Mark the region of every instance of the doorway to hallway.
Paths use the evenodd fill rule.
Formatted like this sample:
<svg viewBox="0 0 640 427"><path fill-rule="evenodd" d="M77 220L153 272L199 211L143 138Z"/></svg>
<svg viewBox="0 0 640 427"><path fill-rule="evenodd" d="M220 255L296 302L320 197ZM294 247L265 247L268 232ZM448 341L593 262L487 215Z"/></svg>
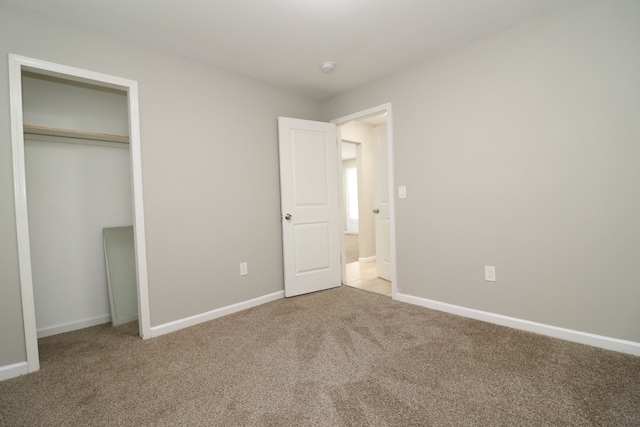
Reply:
<svg viewBox="0 0 640 427"><path fill-rule="evenodd" d="M378 276L376 261L362 262L355 262L347 264L346 268L347 280L345 285L371 292L377 293L382 295L391 296L392 290L392 283L379 277Z"/></svg>
<svg viewBox="0 0 640 427"><path fill-rule="evenodd" d="M334 121L338 126L342 151L343 211L344 252L343 261L344 270L343 283L350 286L392 296L393 282L392 243L391 194L391 175L390 136L390 107L385 105L362 112ZM354 175L352 181L357 182L357 191L351 189L349 172ZM357 217L353 218L353 193L357 198L356 207ZM355 220L357 225L355 229L350 221Z"/></svg>

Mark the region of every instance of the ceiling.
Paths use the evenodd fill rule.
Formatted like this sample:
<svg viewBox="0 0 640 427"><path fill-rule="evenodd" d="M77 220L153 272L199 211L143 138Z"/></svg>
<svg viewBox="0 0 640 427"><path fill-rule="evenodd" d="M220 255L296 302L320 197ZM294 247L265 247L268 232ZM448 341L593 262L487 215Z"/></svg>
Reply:
<svg viewBox="0 0 640 427"><path fill-rule="evenodd" d="M322 100L435 56L449 50L562 7L576 0L136 0L3 0L15 5L94 29L124 40L147 45ZM324 61L334 61L337 67L333 73L322 73L319 65Z"/></svg>

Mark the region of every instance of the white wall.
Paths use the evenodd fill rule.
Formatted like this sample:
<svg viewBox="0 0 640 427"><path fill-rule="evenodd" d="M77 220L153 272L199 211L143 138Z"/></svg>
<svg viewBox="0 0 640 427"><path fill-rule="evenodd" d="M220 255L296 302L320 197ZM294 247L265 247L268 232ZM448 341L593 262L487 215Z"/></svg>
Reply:
<svg viewBox="0 0 640 427"><path fill-rule="evenodd" d="M341 138L344 141L358 142L357 151L358 185L359 201L359 226L360 230L359 239L359 257L365 259L376 255L375 241L375 218L372 212L374 208L374 190L373 157L371 130L373 126L363 122L353 122L340 127ZM332 117L333 120L338 117Z"/></svg>
<svg viewBox="0 0 640 427"><path fill-rule="evenodd" d="M343 193L343 204L345 209L343 225L343 229L347 232L349 231L348 223L348 219L347 188L347 168L353 168L357 170L357 162L355 158L353 159L347 159L342 161L342 171ZM342 145L348 144L343 142ZM351 144L355 146L357 144Z"/></svg>
<svg viewBox="0 0 640 427"><path fill-rule="evenodd" d="M121 135L129 135L129 129L127 97L125 92L57 78L25 72L23 76L23 119L25 124Z"/></svg>
<svg viewBox="0 0 640 427"><path fill-rule="evenodd" d="M34 294L38 335L45 336L110 321L110 312L101 229L107 227L132 225L131 187L129 149L39 141L26 141L25 147L28 206Z"/></svg>
<svg viewBox="0 0 640 427"><path fill-rule="evenodd" d="M397 268L399 293L589 333L640 342L640 220L640 142L640 2L633 0L586 1L497 34L336 97L323 104L325 119L333 119L387 102L392 102L396 185L407 185L408 199L396 200ZM497 282L484 282L483 269L486 264L497 267Z"/></svg>

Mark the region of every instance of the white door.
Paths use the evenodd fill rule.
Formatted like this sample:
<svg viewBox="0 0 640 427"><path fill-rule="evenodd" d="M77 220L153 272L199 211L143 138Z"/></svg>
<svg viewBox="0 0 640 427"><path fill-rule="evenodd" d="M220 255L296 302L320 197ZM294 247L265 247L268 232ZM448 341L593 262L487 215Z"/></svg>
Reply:
<svg viewBox="0 0 640 427"><path fill-rule="evenodd" d="M375 185L374 193L375 209L376 258L377 272L379 277L390 281L392 280L392 272L390 228L389 186L388 163L388 154L387 125L386 124L375 127L372 131Z"/></svg>
<svg viewBox="0 0 640 427"><path fill-rule="evenodd" d="M279 135L280 173L285 292L286 297L332 288L341 285L340 240L340 208L338 186L338 166L336 128L335 124L280 117L278 123Z"/></svg>

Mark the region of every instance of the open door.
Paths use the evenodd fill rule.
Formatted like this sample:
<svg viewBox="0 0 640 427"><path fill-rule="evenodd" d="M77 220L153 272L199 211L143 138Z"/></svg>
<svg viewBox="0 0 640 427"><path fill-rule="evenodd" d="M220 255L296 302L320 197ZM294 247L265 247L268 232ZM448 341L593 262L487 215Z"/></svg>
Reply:
<svg viewBox="0 0 640 427"><path fill-rule="evenodd" d="M376 127L372 130L375 184L374 194L375 206L374 211L375 215L376 253L376 262L378 277L392 282L391 228L390 215L389 181L388 162L388 148L387 125L385 124Z"/></svg>
<svg viewBox="0 0 640 427"><path fill-rule="evenodd" d="M338 162L335 124L280 117L278 121L279 135L280 173L285 291L287 297L341 286L340 237L340 210L338 180Z"/></svg>

